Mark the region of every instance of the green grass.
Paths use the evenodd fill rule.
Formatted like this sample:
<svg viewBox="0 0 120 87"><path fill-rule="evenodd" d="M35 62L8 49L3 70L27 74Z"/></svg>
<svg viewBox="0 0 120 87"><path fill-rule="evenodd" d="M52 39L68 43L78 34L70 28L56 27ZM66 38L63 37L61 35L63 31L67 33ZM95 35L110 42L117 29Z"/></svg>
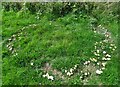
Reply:
<svg viewBox="0 0 120 87"><path fill-rule="evenodd" d="M81 85L82 83L79 74L77 74L68 79L69 77L65 76L67 79L64 81L60 80L62 79L57 80L57 76L54 77L56 77L54 81L51 81L46 78L41 77L44 73L44 71L40 69L43 67L45 63L50 63L54 69L60 71L65 75L64 71L65 69L69 69L75 65L76 64L81 64L80 68L84 65L82 63L90 58L94 56L92 52L94 49L94 43L100 41L104 38L100 35L96 34L91 30L89 17L85 18L81 17L75 18L75 15L71 14L61 18L59 18L53 21L50 21L47 16L43 16L40 20L36 20L35 15L27 14L22 16L24 17L19 17L17 13L11 12L4 12L2 22L3 22L2 27L2 36L3 40L5 40L3 44L2 54L3 64L2 63L3 71L2 79L3 81L3 85L17 84L18 85L31 85L40 84L44 85L49 84L53 85L66 84L77 84ZM117 76L117 67L118 63L116 53L118 52L114 52L112 55L113 57L111 61L107 64L107 67L103 74L97 79L94 80L94 76L89 82L89 84L117 84L118 79ZM106 27L112 30L109 30L112 32L116 39L117 30L114 30L117 28L117 24L113 23L112 23ZM12 55L11 51L9 51L7 47L5 46L9 44L9 43L13 45L13 49L15 50L18 55L14 56L15 54L14 52ZM16 40L9 41L5 39L9 39L12 35L16 35L15 38ZM31 62L33 62L33 66L30 65ZM50 73L54 75L53 73L49 72Z"/></svg>

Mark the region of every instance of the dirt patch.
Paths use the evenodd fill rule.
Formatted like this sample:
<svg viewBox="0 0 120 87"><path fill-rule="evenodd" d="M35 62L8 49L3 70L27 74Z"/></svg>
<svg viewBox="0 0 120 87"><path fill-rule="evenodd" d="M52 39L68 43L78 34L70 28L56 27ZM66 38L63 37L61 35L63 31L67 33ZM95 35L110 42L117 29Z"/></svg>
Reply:
<svg viewBox="0 0 120 87"><path fill-rule="evenodd" d="M96 27L93 27L94 33L97 33L105 36L105 39L109 41L109 42L113 42L114 41L112 37L111 32L107 31L109 30L105 28L101 25L100 25Z"/></svg>
<svg viewBox="0 0 120 87"><path fill-rule="evenodd" d="M87 77L82 80L83 85L89 85L88 81L89 82L92 78L93 79L94 76L97 80L98 76L96 74L97 66L96 68L95 64L91 63L88 65L83 67L83 70L82 70L84 73L89 72L90 73Z"/></svg>
<svg viewBox="0 0 120 87"><path fill-rule="evenodd" d="M59 80L60 79L64 80L65 78L66 77L62 74L63 73L57 70L58 69L53 69L51 64L47 63L46 62L43 68L42 66L42 70L45 72L51 72L56 78L57 76Z"/></svg>

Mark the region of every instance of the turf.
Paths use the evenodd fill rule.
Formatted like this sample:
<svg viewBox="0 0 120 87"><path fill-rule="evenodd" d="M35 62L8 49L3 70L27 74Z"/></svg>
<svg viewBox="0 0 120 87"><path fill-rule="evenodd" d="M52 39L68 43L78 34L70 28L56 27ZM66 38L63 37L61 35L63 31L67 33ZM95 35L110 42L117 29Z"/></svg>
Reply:
<svg viewBox="0 0 120 87"><path fill-rule="evenodd" d="M26 14L21 17L16 13L14 12L3 12L2 23L2 36L3 40L2 53L2 62L3 60L2 68L3 76L2 74L3 85L11 85L15 84L20 85L36 85L40 84L45 85L52 85L67 84L71 85L72 84L77 84L82 85L83 83L80 78L80 74L79 69L74 75L70 77L66 75L64 71L68 70L76 64L79 64L79 67L84 67L83 63L93 57L94 45L95 42L99 42L105 38L102 35L96 34L93 31L91 25L90 27L91 20L90 22L90 17L85 15L81 17L81 16L76 17L74 14L69 14L63 17L58 18L54 20L50 20L47 16L49 15L42 16L38 21L35 17L35 15L30 14ZM93 76L88 83L88 84L92 85L93 84L99 84L97 85L104 84L110 85L113 84L117 84L118 79L117 66L118 66L117 55L116 56L117 51L116 51L111 54L112 55L112 59L108 63L105 70L104 71L100 76ZM47 73L49 73L55 77L56 78L52 81L47 79L42 76L46 71L42 68L44 67L47 62L51 65L52 69ZM105 26L111 32L114 39L115 41L117 38L117 24L114 22L112 22ZM54 69L60 72L64 75L64 79L62 79L51 71L53 69ZM11 46L12 50L11 51L9 47L6 46ZM117 41L113 43L117 44ZM30 64L33 63L33 65Z"/></svg>

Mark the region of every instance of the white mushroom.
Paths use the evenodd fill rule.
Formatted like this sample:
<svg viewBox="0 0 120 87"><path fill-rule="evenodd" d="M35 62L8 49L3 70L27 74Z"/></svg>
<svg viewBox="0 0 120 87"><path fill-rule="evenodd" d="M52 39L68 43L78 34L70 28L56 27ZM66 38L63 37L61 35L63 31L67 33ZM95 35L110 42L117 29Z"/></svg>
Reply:
<svg viewBox="0 0 120 87"><path fill-rule="evenodd" d="M106 57L111 57L111 55L107 54L106 53Z"/></svg>
<svg viewBox="0 0 120 87"><path fill-rule="evenodd" d="M106 51L103 51L103 54L106 54Z"/></svg>
<svg viewBox="0 0 120 87"><path fill-rule="evenodd" d="M100 69L104 70L106 68L104 67Z"/></svg>
<svg viewBox="0 0 120 87"><path fill-rule="evenodd" d="M104 66L105 68L106 62L104 62L103 64L102 62L102 66Z"/></svg>
<svg viewBox="0 0 120 87"><path fill-rule="evenodd" d="M112 60L109 58L107 58L107 60Z"/></svg>
<svg viewBox="0 0 120 87"><path fill-rule="evenodd" d="M52 76L48 76L49 81L50 80L54 80L54 77Z"/></svg>
<svg viewBox="0 0 120 87"><path fill-rule="evenodd" d="M89 74L85 73L83 74L87 76Z"/></svg>
<svg viewBox="0 0 120 87"><path fill-rule="evenodd" d="M67 70L65 70L65 73L67 73Z"/></svg>
<svg viewBox="0 0 120 87"><path fill-rule="evenodd" d="M74 71L71 67L70 72L72 73Z"/></svg>
<svg viewBox="0 0 120 87"><path fill-rule="evenodd" d="M96 74L102 74L103 72L104 71L98 70L96 70Z"/></svg>
<svg viewBox="0 0 120 87"><path fill-rule="evenodd" d="M31 64L33 67L33 62Z"/></svg>
<svg viewBox="0 0 120 87"><path fill-rule="evenodd" d="M98 53L101 51L97 50L97 54Z"/></svg>

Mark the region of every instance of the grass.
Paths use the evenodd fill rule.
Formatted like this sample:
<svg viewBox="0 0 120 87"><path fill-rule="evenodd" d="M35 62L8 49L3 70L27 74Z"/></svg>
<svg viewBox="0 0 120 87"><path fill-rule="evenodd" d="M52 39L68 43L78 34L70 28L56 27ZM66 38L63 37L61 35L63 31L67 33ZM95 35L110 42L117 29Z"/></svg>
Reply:
<svg viewBox="0 0 120 87"><path fill-rule="evenodd" d="M83 63L93 57L96 57L93 55L94 47L94 43L103 40L104 36L97 34L95 34L90 26L90 22L89 17L83 18L85 17L80 17L76 18L74 14L69 14L63 17L50 21L47 16L43 16L40 20L35 19L35 15L28 14L24 15L20 18L17 13L13 12L4 12L2 22L3 22L2 27L2 37L4 42L3 43L2 55L3 65L2 63L3 71L2 79L3 81L3 85L11 85L15 84L20 85L36 85L40 84L45 85L51 84L49 85L70 84L77 84L82 85L83 83L80 78L81 73L80 75L79 69L73 76L70 77L66 75L64 71L68 70L76 64L79 64L79 67L84 67ZM113 84L117 84L118 78L117 67L118 63L116 54L117 52L116 51L110 55L112 55L112 60L108 62L108 63L105 70L104 69L104 73L99 76L93 76L88 83L89 84L105 84L109 85ZM52 81L47 79L42 76L45 72L42 68L44 67L46 63L52 64L51 65L51 67L56 70L60 72L64 75L65 78L63 79L56 75L50 71L47 71L56 78ZM112 23L105 27L109 28L115 38L116 38L117 30L117 23L116 25L113 21ZM12 52L8 49L7 45L12 46ZM33 65L30 64L33 63ZM10 40L7 39L12 39Z"/></svg>

